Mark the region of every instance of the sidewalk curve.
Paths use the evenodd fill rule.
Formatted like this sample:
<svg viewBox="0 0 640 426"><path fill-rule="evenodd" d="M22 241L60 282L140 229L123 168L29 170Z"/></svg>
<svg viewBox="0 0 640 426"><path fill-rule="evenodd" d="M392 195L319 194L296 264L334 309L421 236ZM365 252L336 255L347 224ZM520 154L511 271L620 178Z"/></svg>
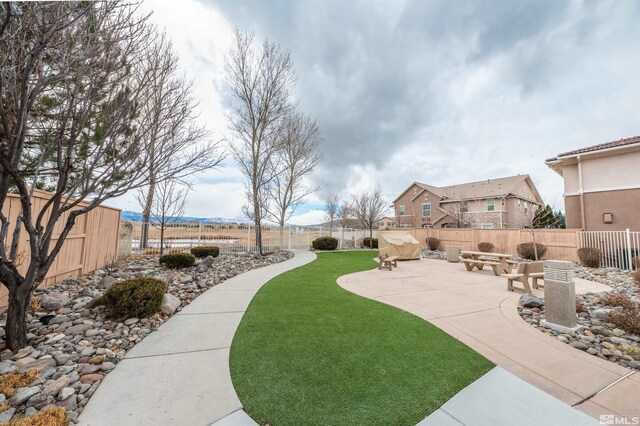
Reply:
<svg viewBox="0 0 640 426"><path fill-rule="evenodd" d="M370 270L340 277L337 284L356 294L403 309L430 322L483 355L502 368L569 405L597 418L601 415L640 416L640 375L634 371L578 350L538 330L521 319L517 311L520 294L506 291L506 278L494 276L490 270L467 272L462 264L450 263L444 261L422 259L418 261L401 262L391 271ZM611 287L576 278L576 293L609 291ZM543 295L543 290L534 290L539 295ZM500 405L509 401L495 401Z"/></svg>
<svg viewBox="0 0 640 426"><path fill-rule="evenodd" d="M212 425L256 425L242 410L242 406L232 385L229 368L229 350L235 332L252 298L262 286L277 275L311 262L317 257L310 251L294 250L295 257L284 262L253 270L229 279L205 292L133 348L111 373L107 375L79 417L79 424L89 426L126 425Z"/></svg>

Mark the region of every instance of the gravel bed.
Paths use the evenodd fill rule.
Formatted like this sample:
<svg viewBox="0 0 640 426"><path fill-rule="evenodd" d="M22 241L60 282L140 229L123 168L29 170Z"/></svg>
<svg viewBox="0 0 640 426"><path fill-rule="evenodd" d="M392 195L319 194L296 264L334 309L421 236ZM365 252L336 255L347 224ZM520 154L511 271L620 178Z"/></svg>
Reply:
<svg viewBox="0 0 640 426"><path fill-rule="evenodd" d="M3 339L0 343L0 375L16 372L22 373L33 368L41 368L37 379L27 386L18 388L12 398L0 392L0 405L8 406L0 415L0 423L31 415L54 406L63 406L71 423L75 423L80 413L101 382L105 375L112 371L130 349L206 290L230 278L247 271L287 260L293 257L293 252L280 251L263 257L253 253L222 254L215 259L211 257L198 261L193 267L177 270L169 270L159 265L157 256L135 256L122 260L111 266L82 276L70 277L64 281L35 292L41 308L29 317L28 346L15 353L7 349ZM105 319L103 306L89 308L90 302L114 283L143 274L167 282L167 292L160 312L148 318L128 318L121 321ZM4 327L1 327L0 336L4 338Z"/></svg>

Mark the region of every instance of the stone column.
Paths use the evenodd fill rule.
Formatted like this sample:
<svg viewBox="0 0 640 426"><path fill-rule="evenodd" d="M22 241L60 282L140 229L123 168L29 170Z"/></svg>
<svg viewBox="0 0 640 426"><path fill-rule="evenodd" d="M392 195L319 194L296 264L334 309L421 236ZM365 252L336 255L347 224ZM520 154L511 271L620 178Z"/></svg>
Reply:
<svg viewBox="0 0 640 426"><path fill-rule="evenodd" d="M544 286L545 308L545 319L540 322L541 326L547 327L563 333L574 334L582 328L577 323L577 318L575 300L575 285L572 272L573 266L572 262L548 260L544 262Z"/></svg>

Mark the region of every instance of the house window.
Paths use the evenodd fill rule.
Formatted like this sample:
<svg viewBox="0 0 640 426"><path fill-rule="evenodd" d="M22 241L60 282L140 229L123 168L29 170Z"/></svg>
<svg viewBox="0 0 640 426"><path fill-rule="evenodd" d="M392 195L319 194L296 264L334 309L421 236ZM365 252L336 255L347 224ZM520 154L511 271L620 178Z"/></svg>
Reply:
<svg viewBox="0 0 640 426"><path fill-rule="evenodd" d="M521 206L521 201L519 198L517 201L517 207L520 208Z"/></svg>
<svg viewBox="0 0 640 426"><path fill-rule="evenodd" d="M404 205L400 205L399 210L399 212L400 216L404 216L405 214L405 207Z"/></svg>
<svg viewBox="0 0 640 426"><path fill-rule="evenodd" d="M494 211L495 209L495 200L493 199L488 199L487 202L487 211Z"/></svg>
<svg viewBox="0 0 640 426"><path fill-rule="evenodd" d="M425 217L430 217L431 215L431 207L430 203L426 203L422 204L422 216Z"/></svg>
<svg viewBox="0 0 640 426"><path fill-rule="evenodd" d="M527 213L528 213L528 203L526 200L524 203L524 212Z"/></svg>
<svg viewBox="0 0 640 426"><path fill-rule="evenodd" d="M465 200L461 202L461 204L460 211L464 213L468 212L468 202L469 201Z"/></svg>

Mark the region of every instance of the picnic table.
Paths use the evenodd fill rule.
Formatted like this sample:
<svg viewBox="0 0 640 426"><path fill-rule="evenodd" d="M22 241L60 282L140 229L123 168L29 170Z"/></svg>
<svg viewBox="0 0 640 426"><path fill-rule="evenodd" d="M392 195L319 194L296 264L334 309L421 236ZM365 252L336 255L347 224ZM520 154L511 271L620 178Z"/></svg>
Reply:
<svg viewBox="0 0 640 426"><path fill-rule="evenodd" d="M482 270L485 265L489 265L492 269L495 275L499 276L504 273L511 273L514 262L510 260L513 255L509 254L488 252L470 251L461 251L462 255L470 256L470 258L463 258L462 261L464 264L467 271L471 271L475 268ZM486 259L489 257L493 259Z"/></svg>

